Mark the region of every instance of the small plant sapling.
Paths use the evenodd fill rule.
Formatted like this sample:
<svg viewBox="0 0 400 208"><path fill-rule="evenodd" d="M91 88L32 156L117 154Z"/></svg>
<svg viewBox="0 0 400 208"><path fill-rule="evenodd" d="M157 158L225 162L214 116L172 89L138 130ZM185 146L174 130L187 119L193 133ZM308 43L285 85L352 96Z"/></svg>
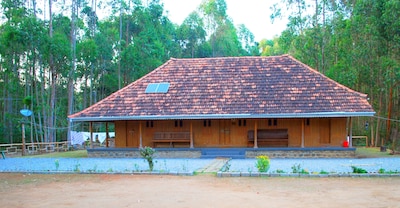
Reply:
<svg viewBox="0 0 400 208"><path fill-rule="evenodd" d="M59 164L60 166L59 161L57 158L54 163L55 163L55 167L57 172L59 169Z"/></svg>
<svg viewBox="0 0 400 208"><path fill-rule="evenodd" d="M149 147L146 146L146 147L140 149L140 153L142 157L146 160L147 160L149 167L150 171L153 171L154 164L153 160L153 156L155 152L155 150L153 148Z"/></svg>

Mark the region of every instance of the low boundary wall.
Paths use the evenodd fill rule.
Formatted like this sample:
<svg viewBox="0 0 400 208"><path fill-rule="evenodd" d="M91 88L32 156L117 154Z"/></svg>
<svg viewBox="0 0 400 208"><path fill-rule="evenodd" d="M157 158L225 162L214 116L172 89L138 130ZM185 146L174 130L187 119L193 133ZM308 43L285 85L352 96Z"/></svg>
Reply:
<svg viewBox="0 0 400 208"><path fill-rule="evenodd" d="M356 148L343 148L337 147L339 148L263 148L246 150L246 158L254 158L260 155L267 155L271 158L354 158L355 154Z"/></svg>
<svg viewBox="0 0 400 208"><path fill-rule="evenodd" d="M266 155L272 158L354 158L355 154L356 148L343 148L339 147L335 148L330 148L256 148L258 149L250 148L242 148L245 152L245 158L254 158L260 155ZM141 158L140 153L138 148L94 148L92 149L87 149L88 157L107 158ZM155 148L156 152L154 156L157 158L201 158L203 148ZM224 155L218 155L215 157L224 157ZM221 152L223 152L224 148L221 148ZM212 149L220 149L218 148L209 148ZM239 147L234 149L240 149Z"/></svg>

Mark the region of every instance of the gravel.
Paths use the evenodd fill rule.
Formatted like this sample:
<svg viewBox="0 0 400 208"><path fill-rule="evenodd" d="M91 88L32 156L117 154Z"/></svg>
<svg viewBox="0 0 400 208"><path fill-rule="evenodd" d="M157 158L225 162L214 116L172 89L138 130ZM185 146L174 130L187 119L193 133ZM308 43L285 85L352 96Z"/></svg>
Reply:
<svg viewBox="0 0 400 208"><path fill-rule="evenodd" d="M370 173L377 173L381 169L387 172L391 171L394 172L400 172L400 158L376 158L360 159L352 158L350 159L270 159L270 166L269 173L292 173L294 168L300 169L300 171L304 169L306 171L310 173L318 173L322 172L335 173L351 173L353 170L351 166L353 166L364 169ZM256 163L256 159L236 159L229 162L230 166L229 171L232 172L257 172Z"/></svg>
<svg viewBox="0 0 400 208"><path fill-rule="evenodd" d="M41 173L54 173L58 172L77 173L137 173L148 172L149 168L146 160L139 158L7 158L5 159L0 159L0 172L18 172ZM400 158L378 158L358 159L353 158L349 159L271 159L269 173L292 173L294 167L300 170L304 170L310 173L319 173L323 171L331 173L352 173L351 165L363 169L371 173L376 173L381 169L387 172L400 172ZM154 168L154 173L176 174L191 175L199 169L209 166L213 161L213 159L169 159L155 159ZM256 159L233 159L228 161L228 168L223 168L229 172L257 172L256 163Z"/></svg>
<svg viewBox="0 0 400 208"><path fill-rule="evenodd" d="M104 158L78 158L80 159L72 158L8 158L0 161L0 172L59 172L94 173L123 173L144 172L148 172L149 168L147 161L139 158L120 158L116 159ZM155 172L162 173L191 174L200 167L202 167L210 163L213 159L154 159L154 168Z"/></svg>

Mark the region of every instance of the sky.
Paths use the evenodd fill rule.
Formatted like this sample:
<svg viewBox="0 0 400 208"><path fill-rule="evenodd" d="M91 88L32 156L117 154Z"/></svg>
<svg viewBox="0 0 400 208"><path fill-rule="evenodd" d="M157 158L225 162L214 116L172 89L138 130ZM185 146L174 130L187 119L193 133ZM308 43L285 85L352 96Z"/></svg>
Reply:
<svg viewBox="0 0 400 208"><path fill-rule="evenodd" d="M255 35L255 41L259 41L263 39L271 39L275 36L279 36L282 31L286 28L286 20L275 20L272 25L270 18L271 12L270 8L275 2L279 2L279 0L224 0L227 4L227 13L235 25L243 24ZM168 11L167 16L173 22L177 24L181 24L185 18L201 4L202 0L161 0L164 4L164 10Z"/></svg>

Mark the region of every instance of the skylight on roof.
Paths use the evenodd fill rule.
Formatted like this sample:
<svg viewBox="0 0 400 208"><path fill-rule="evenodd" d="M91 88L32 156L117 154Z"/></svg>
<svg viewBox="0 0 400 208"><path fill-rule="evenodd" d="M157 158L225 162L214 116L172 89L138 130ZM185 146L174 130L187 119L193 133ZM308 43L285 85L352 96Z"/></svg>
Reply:
<svg viewBox="0 0 400 208"><path fill-rule="evenodd" d="M146 87L145 93L167 93L170 85L170 83L152 83L148 84L147 89Z"/></svg>

